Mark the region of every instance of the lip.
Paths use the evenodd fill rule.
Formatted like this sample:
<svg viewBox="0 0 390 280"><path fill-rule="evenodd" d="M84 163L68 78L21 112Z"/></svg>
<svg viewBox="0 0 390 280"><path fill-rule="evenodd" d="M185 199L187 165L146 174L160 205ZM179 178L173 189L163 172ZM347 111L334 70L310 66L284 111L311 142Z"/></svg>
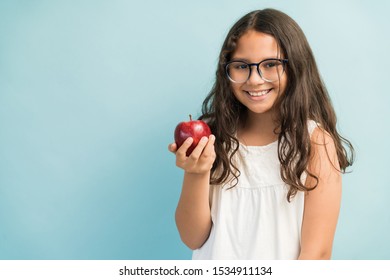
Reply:
<svg viewBox="0 0 390 280"><path fill-rule="evenodd" d="M273 89L274 88L269 88L271 89L257 90L244 90L245 93L248 98L254 101L260 101L266 99ZM257 94L265 91L269 91L259 96L252 95L249 93L253 93Z"/></svg>

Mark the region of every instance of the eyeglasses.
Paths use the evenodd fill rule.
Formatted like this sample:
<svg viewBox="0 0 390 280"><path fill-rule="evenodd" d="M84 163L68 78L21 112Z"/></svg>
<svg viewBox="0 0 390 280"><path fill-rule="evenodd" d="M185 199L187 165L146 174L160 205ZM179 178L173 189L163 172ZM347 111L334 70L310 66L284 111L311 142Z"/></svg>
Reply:
<svg viewBox="0 0 390 280"><path fill-rule="evenodd" d="M266 59L258 63L248 63L244 61L235 60L228 62L225 66L225 70L228 77L232 82L237 83L245 83L250 77L252 69L252 66L256 66L257 71L260 76L264 81L269 82L273 82L279 79L280 76L284 73L285 69L285 65L288 61L288 59Z"/></svg>

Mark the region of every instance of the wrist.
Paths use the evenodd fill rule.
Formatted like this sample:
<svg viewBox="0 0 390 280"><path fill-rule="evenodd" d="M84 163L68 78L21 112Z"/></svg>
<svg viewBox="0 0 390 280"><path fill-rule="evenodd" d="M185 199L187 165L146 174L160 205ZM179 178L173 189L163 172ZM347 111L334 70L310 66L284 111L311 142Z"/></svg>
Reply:
<svg viewBox="0 0 390 280"><path fill-rule="evenodd" d="M200 186L208 187L209 186L210 178L210 171L203 173L191 173L185 172L184 177L184 181L186 185L193 186L197 186L197 188Z"/></svg>
<svg viewBox="0 0 390 280"><path fill-rule="evenodd" d="M210 176L211 171L209 169L208 171L202 172L197 172L185 171L184 176L189 177L191 177L193 179L203 179L207 177L208 179Z"/></svg>

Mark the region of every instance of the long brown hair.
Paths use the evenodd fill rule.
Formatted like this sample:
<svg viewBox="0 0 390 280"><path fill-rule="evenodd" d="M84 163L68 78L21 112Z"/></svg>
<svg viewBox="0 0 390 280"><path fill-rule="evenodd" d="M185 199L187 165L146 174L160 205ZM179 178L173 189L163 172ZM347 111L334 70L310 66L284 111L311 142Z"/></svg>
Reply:
<svg viewBox="0 0 390 280"><path fill-rule="evenodd" d="M233 178L237 185L240 172L233 159L239 148L239 142L235 135L239 125L245 123L247 109L235 98L229 81L225 73L225 64L229 61L237 46L237 42L242 35L249 30L253 30L271 35L277 42L280 53L288 60L286 73L287 77L287 85L284 93L280 95L275 104L278 114L278 154L281 165L281 176L283 180L290 187L287 197L288 202L299 191L308 191L314 189L305 187L300 179L304 171L318 182L318 177L307 170L311 149L310 138L307 125L309 119L316 121L334 140L341 172L345 172L346 168L352 165L354 152L351 142L339 135L336 128L336 115L326 88L320 77L312 51L303 32L296 22L283 12L272 9L266 9L250 12L237 21L230 30L223 44L219 57L219 61L216 73L216 80L210 92L203 103L201 119L207 120L216 139L215 146L217 157L211 171L210 184L222 184ZM350 150L348 154L346 147Z"/></svg>

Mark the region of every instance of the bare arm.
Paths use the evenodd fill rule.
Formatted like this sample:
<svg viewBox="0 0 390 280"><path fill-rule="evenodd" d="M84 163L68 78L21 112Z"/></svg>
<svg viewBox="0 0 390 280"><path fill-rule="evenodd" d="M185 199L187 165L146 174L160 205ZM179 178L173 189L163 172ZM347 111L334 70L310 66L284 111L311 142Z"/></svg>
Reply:
<svg viewBox="0 0 390 280"><path fill-rule="evenodd" d="M336 151L333 139L325 132L317 128L313 131L312 140L312 153L308 168L310 172L318 176L318 185L314 190L310 191L305 194L305 202L302 229L301 250L299 259L331 259L333 241L340 209L342 180ZM305 184L310 187L314 186L316 181L308 176Z"/></svg>
<svg viewBox="0 0 390 280"><path fill-rule="evenodd" d="M209 189L210 171L215 159L214 142L216 138L212 135L209 139L205 138L201 140L190 156L186 158L186 151L192 142L191 138L187 139L181 147L176 152L176 144L170 144L169 151L176 153L176 165L185 170L181 195L178 204L175 215L176 223L178 229L182 240L187 246L193 250L201 247L208 238L212 226L209 199Z"/></svg>

